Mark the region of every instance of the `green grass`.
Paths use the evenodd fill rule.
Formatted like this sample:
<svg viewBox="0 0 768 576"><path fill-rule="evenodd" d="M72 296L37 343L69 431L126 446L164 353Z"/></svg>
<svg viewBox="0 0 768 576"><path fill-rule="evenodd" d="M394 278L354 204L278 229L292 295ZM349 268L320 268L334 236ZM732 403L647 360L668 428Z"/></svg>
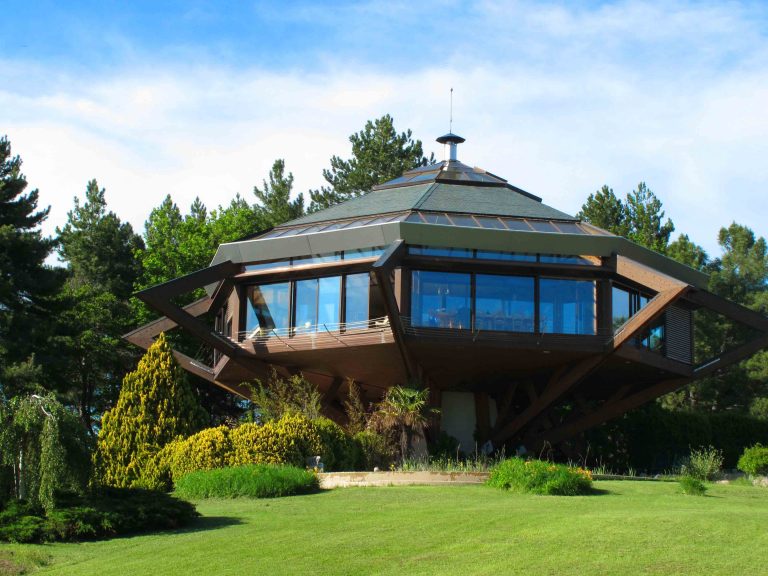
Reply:
<svg viewBox="0 0 768 576"><path fill-rule="evenodd" d="M269 498L312 493L319 489L318 477L312 472L292 466L266 465L262 464L232 467L193 472L182 477L176 484L175 488L177 496L188 499L248 497L257 498Z"/></svg>
<svg viewBox="0 0 768 576"><path fill-rule="evenodd" d="M464 486L351 488L271 500L206 500L197 504L202 516L193 527L171 533L120 538L111 541L22 547L50 555L50 565L40 568L35 575L102 576L128 575L357 574L554 574L561 575L708 574L759 574L768 564L768 490L744 486L711 485L706 497L686 497L677 483L609 481L594 483L599 495L562 497L515 494L480 485Z"/></svg>

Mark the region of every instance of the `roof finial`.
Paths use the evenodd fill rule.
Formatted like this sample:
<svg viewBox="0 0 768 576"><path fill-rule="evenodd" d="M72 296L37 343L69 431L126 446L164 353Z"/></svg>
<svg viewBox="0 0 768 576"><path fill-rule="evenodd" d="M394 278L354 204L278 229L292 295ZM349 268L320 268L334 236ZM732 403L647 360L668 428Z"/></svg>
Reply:
<svg viewBox="0 0 768 576"><path fill-rule="evenodd" d="M452 118L453 98L453 89L451 86L450 91L450 106L449 127L449 133L452 133Z"/></svg>

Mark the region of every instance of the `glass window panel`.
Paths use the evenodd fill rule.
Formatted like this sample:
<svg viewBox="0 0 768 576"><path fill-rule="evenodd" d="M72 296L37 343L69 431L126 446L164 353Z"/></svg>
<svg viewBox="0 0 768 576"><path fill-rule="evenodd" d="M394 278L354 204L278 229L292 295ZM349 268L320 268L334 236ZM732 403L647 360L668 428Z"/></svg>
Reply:
<svg viewBox="0 0 768 576"><path fill-rule="evenodd" d="M476 282L475 328L481 330L498 330L520 332L533 332L535 316L534 285L534 278L526 277L486 275L477 274Z"/></svg>
<svg viewBox="0 0 768 576"><path fill-rule="evenodd" d="M421 213L425 221L430 224L452 225L445 214L431 213Z"/></svg>
<svg viewBox="0 0 768 576"><path fill-rule="evenodd" d="M547 333L574 334L595 334L595 283L591 281L556 279L540 279L540 331Z"/></svg>
<svg viewBox="0 0 768 576"><path fill-rule="evenodd" d="M511 230L524 231L531 231L531 228L525 221L521 220L504 219L503 221L507 228Z"/></svg>
<svg viewBox="0 0 768 576"><path fill-rule="evenodd" d="M546 221L528 220L528 222L534 230L541 232L559 232L550 222Z"/></svg>
<svg viewBox="0 0 768 576"><path fill-rule="evenodd" d="M613 310L612 314L613 324L613 329L616 330L628 320L631 316L630 297L630 292L620 287L614 286L612 289L612 306Z"/></svg>
<svg viewBox="0 0 768 576"><path fill-rule="evenodd" d="M373 247L371 248L367 248L351 250L344 251L344 259L349 260L363 258L367 258L380 256L384 251L384 247Z"/></svg>
<svg viewBox="0 0 768 576"><path fill-rule="evenodd" d="M296 282L295 311L295 321L294 325L296 333L311 331L315 329L317 317L318 293L318 279L315 278Z"/></svg>
<svg viewBox="0 0 768 576"><path fill-rule="evenodd" d="M412 321L414 325L439 328L470 329L471 288L471 276L466 274L425 271L413 271L412 278Z"/></svg>
<svg viewBox="0 0 768 576"><path fill-rule="evenodd" d="M320 278L318 281L319 287L317 324L319 329L323 329L324 325L329 330L337 329L340 322L341 276Z"/></svg>
<svg viewBox="0 0 768 576"><path fill-rule="evenodd" d="M594 265L594 262L588 259L579 256L565 255L552 255L542 254L540 257L540 262L545 263L571 264L586 265Z"/></svg>
<svg viewBox="0 0 768 576"><path fill-rule="evenodd" d="M247 295L246 331L250 337L258 328L263 332L267 332L273 329L284 329L289 327L290 321L290 282L247 287Z"/></svg>
<svg viewBox="0 0 768 576"><path fill-rule="evenodd" d="M286 267L290 267L290 260L278 260L280 261L265 262L259 263L249 264L245 266L245 271L254 271L270 269Z"/></svg>
<svg viewBox="0 0 768 576"><path fill-rule="evenodd" d="M523 254L507 252L488 251L478 250L475 255L479 259L528 262L536 262L536 255L530 254Z"/></svg>
<svg viewBox="0 0 768 576"><path fill-rule="evenodd" d="M409 222L423 223L425 221L419 213L411 213L406 219L406 221Z"/></svg>
<svg viewBox="0 0 768 576"><path fill-rule="evenodd" d="M292 262L294 266L313 264L337 261L342 259L341 252L333 252L335 253L322 254L293 258Z"/></svg>
<svg viewBox="0 0 768 576"><path fill-rule="evenodd" d="M506 229L503 223L497 218L476 216L475 218L478 222L483 228L496 229Z"/></svg>
<svg viewBox="0 0 768 576"><path fill-rule="evenodd" d="M473 251L470 249L457 248L439 247L415 246L411 246L409 249L409 253L413 255L446 257L453 258L473 258Z"/></svg>
<svg viewBox="0 0 768 576"><path fill-rule="evenodd" d="M553 224L563 233L578 234L583 235L584 231L575 223L571 222L557 222Z"/></svg>
<svg viewBox="0 0 768 576"><path fill-rule="evenodd" d="M452 222L457 226L474 227L478 226L476 222L469 216L463 215L450 214L449 217Z"/></svg>
<svg viewBox="0 0 768 576"><path fill-rule="evenodd" d="M337 229L344 227L346 223L342 222L337 222L329 225L324 228L323 227L323 231L329 231Z"/></svg>
<svg viewBox="0 0 768 576"><path fill-rule="evenodd" d="M367 224L370 223L373 218L367 217L369 218L364 218L355 220L351 222L346 223L345 228L350 228L362 226Z"/></svg>
<svg viewBox="0 0 768 576"><path fill-rule="evenodd" d="M352 327L362 328L367 326L359 324L369 319L369 306L370 276L367 272L362 274L347 275L345 279L346 285L345 320L348 326L358 324Z"/></svg>

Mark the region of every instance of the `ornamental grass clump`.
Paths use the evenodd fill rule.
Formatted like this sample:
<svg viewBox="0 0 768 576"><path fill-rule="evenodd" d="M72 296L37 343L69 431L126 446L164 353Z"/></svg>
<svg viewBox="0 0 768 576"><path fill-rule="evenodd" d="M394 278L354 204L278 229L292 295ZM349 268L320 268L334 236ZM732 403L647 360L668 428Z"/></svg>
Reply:
<svg viewBox="0 0 768 576"><path fill-rule="evenodd" d="M706 493L707 489L706 485L699 479L693 476L685 475L679 478L679 482L685 495L702 496Z"/></svg>
<svg viewBox="0 0 768 576"><path fill-rule="evenodd" d="M580 495L590 493L592 486L592 476L588 470L539 460L524 460L520 458L510 458L501 462L491 469L487 483L491 486L517 492L547 495Z"/></svg>
<svg viewBox="0 0 768 576"><path fill-rule="evenodd" d="M319 487L318 476L313 472L292 466L270 465L250 465L195 472L183 476L176 484L176 495L186 499L223 498L249 497L254 498L269 498L311 493L317 491Z"/></svg>

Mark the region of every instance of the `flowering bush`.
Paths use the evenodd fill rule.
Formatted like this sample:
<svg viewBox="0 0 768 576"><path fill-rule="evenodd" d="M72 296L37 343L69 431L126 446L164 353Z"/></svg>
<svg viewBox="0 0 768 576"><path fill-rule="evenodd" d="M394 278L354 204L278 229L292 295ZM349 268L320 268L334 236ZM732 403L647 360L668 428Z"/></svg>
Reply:
<svg viewBox="0 0 768 576"><path fill-rule="evenodd" d="M592 485L592 477L590 471L579 468L537 460L524 460L520 458L511 458L501 462L492 469L487 483L492 486L518 492L552 495L576 495L589 493Z"/></svg>

